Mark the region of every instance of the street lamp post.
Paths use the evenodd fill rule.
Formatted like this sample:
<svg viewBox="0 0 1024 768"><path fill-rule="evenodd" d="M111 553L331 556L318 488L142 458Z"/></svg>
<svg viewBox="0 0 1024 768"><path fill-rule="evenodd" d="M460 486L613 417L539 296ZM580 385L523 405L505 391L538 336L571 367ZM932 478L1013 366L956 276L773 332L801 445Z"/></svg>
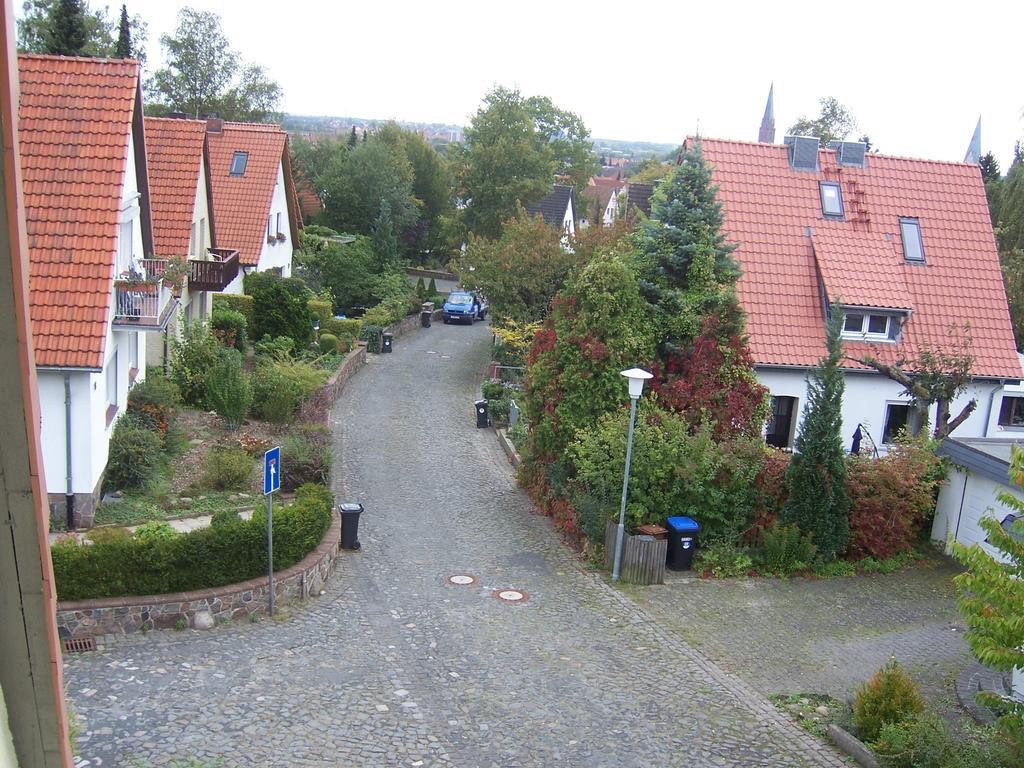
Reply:
<svg viewBox="0 0 1024 768"><path fill-rule="evenodd" d="M626 506L631 459L633 437L636 415L637 403L642 393L645 381L652 378L652 374L639 368L634 368L620 372L628 381L629 394L631 401L631 407L627 441L624 476L616 541L612 580L617 582L620 578L621 558L624 535L624 519Z"/></svg>

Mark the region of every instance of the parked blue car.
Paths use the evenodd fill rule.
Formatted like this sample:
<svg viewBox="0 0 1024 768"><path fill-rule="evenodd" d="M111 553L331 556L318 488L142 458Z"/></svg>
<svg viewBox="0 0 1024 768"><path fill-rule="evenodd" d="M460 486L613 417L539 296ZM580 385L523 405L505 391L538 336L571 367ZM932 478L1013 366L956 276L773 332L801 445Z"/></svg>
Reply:
<svg viewBox="0 0 1024 768"><path fill-rule="evenodd" d="M478 294L468 291L458 290L450 293L443 307L443 322L447 324L453 321L463 322L467 321L471 324L478 319L483 320L486 316L488 307L484 299Z"/></svg>

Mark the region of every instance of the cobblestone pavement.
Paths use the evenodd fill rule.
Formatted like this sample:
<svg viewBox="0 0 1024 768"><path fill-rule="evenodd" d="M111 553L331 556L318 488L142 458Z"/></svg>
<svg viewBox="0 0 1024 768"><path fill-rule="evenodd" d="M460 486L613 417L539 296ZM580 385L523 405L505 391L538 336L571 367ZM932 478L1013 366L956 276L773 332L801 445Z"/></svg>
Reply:
<svg viewBox="0 0 1024 768"><path fill-rule="evenodd" d="M583 569L546 520L533 514L490 430L476 430L472 403L488 360L488 328L438 325L397 339L394 354L378 356L350 382L332 413L340 470L334 484L338 497L364 502L360 553L347 553L326 591L286 620L135 636L67 660L67 686L85 729L78 742L91 765L164 765L186 757L213 758L222 766L734 766L844 766L833 752L780 716L760 695L664 630L631 600ZM492 596L504 589L520 590L529 597L516 605ZM444 581L450 574L469 574L478 581L462 587Z"/></svg>
<svg viewBox="0 0 1024 768"><path fill-rule="evenodd" d="M957 610L952 578L958 572L952 563L944 560L889 575L870 575L824 580L792 579L706 580L669 572L665 585L630 591L631 596L672 633L677 634L715 661L722 668L739 676L764 693L820 692L844 700L893 655L922 687L923 694L936 706L953 709L953 678L970 664L971 658L964 636L965 626Z"/></svg>

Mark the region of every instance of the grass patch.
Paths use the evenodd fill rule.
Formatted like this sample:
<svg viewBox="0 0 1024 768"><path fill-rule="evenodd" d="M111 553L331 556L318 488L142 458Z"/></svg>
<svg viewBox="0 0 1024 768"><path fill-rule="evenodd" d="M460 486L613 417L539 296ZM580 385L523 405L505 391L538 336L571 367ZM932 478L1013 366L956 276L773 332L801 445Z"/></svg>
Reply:
<svg viewBox="0 0 1024 768"><path fill-rule="evenodd" d="M208 492L199 497L183 497L192 499L185 503L180 498L168 497L160 498L149 494L143 495L125 495L120 501L102 503L96 508L95 525L135 525L156 520L166 520L184 517L197 517L211 515L218 511L227 509L236 510L245 509L256 505L259 501L252 493L246 498L237 493L227 492ZM237 498L231 500L231 495Z"/></svg>
<svg viewBox="0 0 1024 768"><path fill-rule="evenodd" d="M802 728L820 739L827 740L828 736L827 729L830 724L844 725L849 723L850 711L847 704L824 694L799 693L797 694L777 694L769 696L770 701L781 711L790 717Z"/></svg>

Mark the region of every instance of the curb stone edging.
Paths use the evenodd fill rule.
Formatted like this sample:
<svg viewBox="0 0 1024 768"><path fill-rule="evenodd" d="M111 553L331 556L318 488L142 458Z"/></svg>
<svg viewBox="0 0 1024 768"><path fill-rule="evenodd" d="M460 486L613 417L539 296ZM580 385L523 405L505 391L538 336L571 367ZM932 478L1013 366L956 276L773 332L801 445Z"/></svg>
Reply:
<svg viewBox="0 0 1024 768"><path fill-rule="evenodd" d="M830 724L827 729L829 736L835 745L845 753L851 757L863 768L881 768L880 764L876 759L870 749L862 742L844 729L835 724Z"/></svg>
<svg viewBox="0 0 1024 768"><path fill-rule="evenodd" d="M508 437L505 429L494 428L499 443L507 456L511 465L517 469L520 465L521 459L511 440Z"/></svg>

